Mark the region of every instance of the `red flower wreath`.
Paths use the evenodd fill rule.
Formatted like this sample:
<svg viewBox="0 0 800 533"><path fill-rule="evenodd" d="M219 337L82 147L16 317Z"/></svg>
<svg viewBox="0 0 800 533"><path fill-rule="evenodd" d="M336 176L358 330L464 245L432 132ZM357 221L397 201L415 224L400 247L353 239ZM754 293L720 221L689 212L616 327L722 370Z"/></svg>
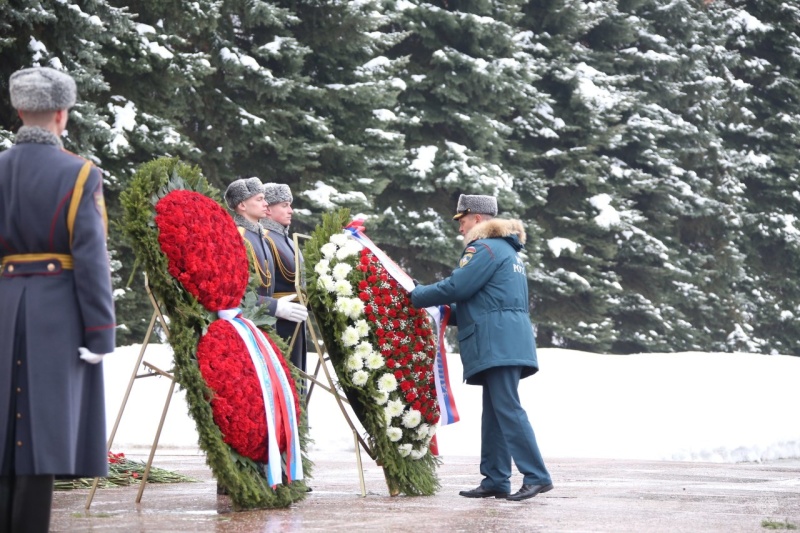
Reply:
<svg viewBox="0 0 800 533"><path fill-rule="evenodd" d="M214 419L223 435L223 440L241 455L259 462L266 462L268 458L266 437L267 431L265 407L261 399L262 393L258 378L244 342L232 324L225 320L217 320L211 324L198 345L197 356L201 372L209 386L215 393L211 401ZM294 406L297 419L300 420L300 404L293 380L289 379L295 401ZM279 448L282 452L286 450L286 435L281 431L277 436ZM283 357L278 357L286 376L291 375ZM280 352L269 337L266 338L276 353Z"/></svg>
<svg viewBox="0 0 800 533"><path fill-rule="evenodd" d="M403 399L413 409L419 411L425 421L432 426L438 422L440 415L436 394L433 367L436 355L435 336L426 312L412 307L407 291L391 278L377 257L366 248L361 251L360 263L356 268L365 274L366 279L359 282L359 298L366 303L364 311L370 325L378 338L378 348L385 359L386 367L394 372Z"/></svg>
<svg viewBox="0 0 800 533"><path fill-rule="evenodd" d="M159 229L159 243L168 260L168 272L207 309L214 312L238 307L249 281L248 260L238 232L232 219L216 202L201 194L186 190L174 190L159 200L155 207L156 214L155 221Z"/></svg>
<svg viewBox="0 0 800 533"><path fill-rule="evenodd" d="M170 192L155 205L155 222L159 229L159 243L168 260L169 273L208 310L216 312L237 307L242 299L249 280L248 260L239 234L232 219L216 202L201 194L186 190L176 190ZM232 325L223 319L212 322L198 346L197 356L201 374L214 393L211 402L214 420L223 434L223 440L240 454L260 462L267 462L267 434L266 417L260 384L246 345ZM277 354L294 396L294 405L298 421L300 417L299 396L284 357L268 336L268 341ZM280 433L277 437L280 451L286 450L286 436Z"/></svg>

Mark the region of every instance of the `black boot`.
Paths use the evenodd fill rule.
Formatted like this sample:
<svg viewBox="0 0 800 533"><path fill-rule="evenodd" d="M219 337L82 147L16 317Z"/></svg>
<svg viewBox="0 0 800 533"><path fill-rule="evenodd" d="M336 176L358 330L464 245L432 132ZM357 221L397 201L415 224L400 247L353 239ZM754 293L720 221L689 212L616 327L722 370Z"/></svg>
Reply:
<svg viewBox="0 0 800 533"><path fill-rule="evenodd" d="M11 525L10 533L47 533L49 528L54 485L54 476L16 476L14 480Z"/></svg>
<svg viewBox="0 0 800 533"><path fill-rule="evenodd" d="M11 521L13 498L14 478L11 476L0 476L0 532L11 531Z"/></svg>

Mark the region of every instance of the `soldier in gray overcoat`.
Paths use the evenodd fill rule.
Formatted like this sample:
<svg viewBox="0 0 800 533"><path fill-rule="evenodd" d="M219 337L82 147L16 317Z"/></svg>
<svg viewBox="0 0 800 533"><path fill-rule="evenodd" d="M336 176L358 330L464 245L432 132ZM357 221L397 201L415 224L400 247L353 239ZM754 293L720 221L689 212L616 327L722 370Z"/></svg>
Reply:
<svg viewBox="0 0 800 533"><path fill-rule="evenodd" d="M100 171L84 159L63 149L60 137L66 127L69 109L76 101L76 84L70 76L54 69L37 67L14 72L9 81L11 101L23 122L12 147L0 154L0 399L0 412L6 416L0 423L0 525L2 531L48 531L54 478L107 476L105 409L102 357L115 350L115 316L106 239L107 223Z"/></svg>
<svg viewBox="0 0 800 533"><path fill-rule="evenodd" d="M266 231L258 222L265 217L267 212L267 203L264 196L263 185L258 178L237 179L229 185L225 193L225 200L228 206L234 213L233 218L242 236L250 261L258 275L257 285L258 303L266 308L266 313L279 319L295 323L304 321L307 317L307 308L290 300L294 298L289 295L274 296L275 290L275 264L269 242L265 239Z"/></svg>
<svg viewBox="0 0 800 533"><path fill-rule="evenodd" d="M297 254L301 264L296 264L294 244L289 232L293 211L292 207L293 197L288 184L268 183L264 185L265 198L268 204L267 217L260 222L266 231L266 239L270 246L275 264L275 295L279 297L297 297L296 281L297 276L302 276L302 255L299 250ZM277 333L289 343L294 336L290 357L292 363L302 371L306 371L306 360L307 352L305 319L299 326L296 322L279 319L276 325Z"/></svg>

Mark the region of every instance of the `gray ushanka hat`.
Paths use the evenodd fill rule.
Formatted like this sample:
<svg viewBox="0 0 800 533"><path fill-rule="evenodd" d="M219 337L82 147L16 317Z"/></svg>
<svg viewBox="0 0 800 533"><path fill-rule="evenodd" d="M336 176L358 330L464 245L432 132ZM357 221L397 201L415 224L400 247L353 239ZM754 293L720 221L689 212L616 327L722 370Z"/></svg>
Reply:
<svg viewBox="0 0 800 533"><path fill-rule="evenodd" d="M277 203L286 202L293 203L293 197L289 186L285 184L273 183L264 183L264 190L265 198L270 206Z"/></svg>
<svg viewBox="0 0 800 533"><path fill-rule="evenodd" d="M31 67L14 72L9 79L9 85L11 104L16 110L33 112L52 111L71 108L76 103L77 91L75 81L69 74L47 67Z"/></svg>
<svg viewBox="0 0 800 533"><path fill-rule="evenodd" d="M228 206L231 210L235 210L236 206L240 203L256 195L265 192L261 181L257 178L243 178L233 181L227 188L224 195L225 200Z"/></svg>
<svg viewBox="0 0 800 533"><path fill-rule="evenodd" d="M457 206L457 213L452 220L458 220L468 214L485 214L493 216L497 216L497 201L494 196L482 195L466 195L462 194L459 198Z"/></svg>

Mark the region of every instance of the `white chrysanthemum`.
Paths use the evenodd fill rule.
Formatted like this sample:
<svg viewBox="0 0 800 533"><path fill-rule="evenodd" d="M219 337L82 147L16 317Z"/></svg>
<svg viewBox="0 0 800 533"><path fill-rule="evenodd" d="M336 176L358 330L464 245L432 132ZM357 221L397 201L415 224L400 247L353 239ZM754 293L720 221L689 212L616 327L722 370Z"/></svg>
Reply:
<svg viewBox="0 0 800 533"><path fill-rule="evenodd" d="M386 432L388 437L390 441L395 442L401 440L402 436L402 432L400 428L394 427L388 427Z"/></svg>
<svg viewBox="0 0 800 533"><path fill-rule="evenodd" d="M331 235L329 242L335 244L338 248L344 245L350 240L346 233L339 233Z"/></svg>
<svg viewBox="0 0 800 533"><path fill-rule="evenodd" d="M429 437L433 437L436 434L438 426L434 425L430 425L428 431L428 435Z"/></svg>
<svg viewBox="0 0 800 533"><path fill-rule="evenodd" d="M414 437L415 440L423 440L429 437L429 424L422 423L416 430Z"/></svg>
<svg viewBox="0 0 800 533"><path fill-rule="evenodd" d="M373 397L374 400L377 405L381 405L385 404L388 400L389 396L388 393L382 391L378 391Z"/></svg>
<svg viewBox="0 0 800 533"><path fill-rule="evenodd" d="M372 352L372 345L366 341L362 341L357 345L355 349L355 353L359 355L360 357L365 358Z"/></svg>
<svg viewBox="0 0 800 533"><path fill-rule="evenodd" d="M323 290L327 292L331 293L335 291L335 283L332 277L327 275L321 275L318 279L318 287Z"/></svg>
<svg viewBox="0 0 800 533"><path fill-rule="evenodd" d="M411 458L417 460L418 460L425 456L427 449L421 450L413 449L410 453Z"/></svg>
<svg viewBox="0 0 800 533"><path fill-rule="evenodd" d="M353 290L351 284L346 280L339 280L335 282L334 286L336 292L339 297L348 297L353 294Z"/></svg>
<svg viewBox="0 0 800 533"><path fill-rule="evenodd" d="M410 428L414 428L418 426L421 420L421 413L417 410L411 409L403 414L402 419L402 423L404 427Z"/></svg>
<svg viewBox="0 0 800 533"><path fill-rule="evenodd" d="M398 451L401 456L402 457L406 457L411 453L412 449L412 445L410 444L400 444L402 445L398 446Z"/></svg>
<svg viewBox="0 0 800 533"><path fill-rule="evenodd" d="M335 306L337 310L353 320L355 320L363 316L364 304L359 298L354 298L342 297L337 299Z"/></svg>
<svg viewBox="0 0 800 533"><path fill-rule="evenodd" d="M369 369L374 370L381 368L385 365L385 361L382 355L376 352L372 352L368 354L365 360L366 367Z"/></svg>
<svg viewBox="0 0 800 533"><path fill-rule="evenodd" d="M356 251L352 248L345 246L338 249L335 256L338 260L342 261L358 253L358 251Z"/></svg>
<svg viewBox="0 0 800 533"><path fill-rule="evenodd" d="M389 400L385 409L386 416L387 420L399 416L403 413L404 409L403 403L398 400Z"/></svg>
<svg viewBox="0 0 800 533"><path fill-rule="evenodd" d="M335 243L330 242L320 247L320 251L323 256L323 258L328 260L332 259L335 255L338 247Z"/></svg>
<svg viewBox="0 0 800 533"><path fill-rule="evenodd" d="M358 330L360 334L364 337L368 335L370 330L369 325L367 321L363 319L356 321L355 326Z"/></svg>
<svg viewBox="0 0 800 533"><path fill-rule="evenodd" d="M352 239L348 239L348 240L337 253L338 258L340 253L345 257L343 258L349 257L360 254L363 247L360 243Z"/></svg>
<svg viewBox="0 0 800 533"><path fill-rule="evenodd" d="M342 335L342 340L343 344L347 347L356 345L359 342L360 338L356 329L351 326L347 326L345 330Z"/></svg>
<svg viewBox="0 0 800 533"><path fill-rule="evenodd" d="M362 370L357 370L351 377L353 384L360 387L365 385L368 381L369 375L366 371Z"/></svg>
<svg viewBox="0 0 800 533"><path fill-rule="evenodd" d="M352 266L346 263L338 263L333 267L332 272L333 277L337 280L345 280L352 270Z"/></svg>
<svg viewBox="0 0 800 533"><path fill-rule="evenodd" d="M346 363L346 368L351 371L354 371L362 369L364 365L364 362L362 358L355 354L353 354L347 358Z"/></svg>
<svg viewBox="0 0 800 533"><path fill-rule="evenodd" d="M324 275L328 274L330 268L330 264L328 260L322 259L317 263L314 267L315 272L319 275Z"/></svg>
<svg viewBox="0 0 800 533"><path fill-rule="evenodd" d="M397 380L392 373L385 373L379 378L378 383L378 389L387 393L395 391L398 385Z"/></svg>

